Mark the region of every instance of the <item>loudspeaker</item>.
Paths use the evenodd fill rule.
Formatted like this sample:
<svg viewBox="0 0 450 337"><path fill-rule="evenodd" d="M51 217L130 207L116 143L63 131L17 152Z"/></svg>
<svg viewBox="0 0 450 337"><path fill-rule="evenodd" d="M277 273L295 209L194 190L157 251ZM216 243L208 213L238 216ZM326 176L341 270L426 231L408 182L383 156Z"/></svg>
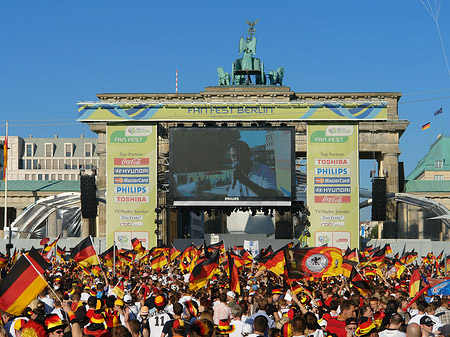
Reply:
<svg viewBox="0 0 450 337"><path fill-rule="evenodd" d="M81 175L80 178L81 203L81 212L83 218L95 218L97 215L97 210L98 202L96 198L96 184L94 175Z"/></svg>
<svg viewBox="0 0 450 337"><path fill-rule="evenodd" d="M374 178L372 182L372 221L386 221L386 205L387 201L386 194L386 178Z"/></svg>

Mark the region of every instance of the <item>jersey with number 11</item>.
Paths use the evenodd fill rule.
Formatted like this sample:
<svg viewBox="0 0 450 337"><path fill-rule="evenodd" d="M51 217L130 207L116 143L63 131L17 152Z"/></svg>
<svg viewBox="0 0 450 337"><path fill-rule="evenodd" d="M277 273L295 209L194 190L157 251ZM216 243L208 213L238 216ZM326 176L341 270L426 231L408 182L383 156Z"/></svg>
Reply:
<svg viewBox="0 0 450 337"><path fill-rule="evenodd" d="M152 337L160 337L165 323L171 319L170 316L166 313L161 313L163 314L158 314L149 318L148 323L149 323L150 335Z"/></svg>

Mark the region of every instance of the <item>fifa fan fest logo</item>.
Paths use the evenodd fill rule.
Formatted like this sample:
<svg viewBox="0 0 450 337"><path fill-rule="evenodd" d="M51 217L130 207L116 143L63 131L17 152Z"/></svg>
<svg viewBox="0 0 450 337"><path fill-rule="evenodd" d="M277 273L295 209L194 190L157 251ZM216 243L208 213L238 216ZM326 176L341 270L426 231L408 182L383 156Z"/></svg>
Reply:
<svg viewBox="0 0 450 337"><path fill-rule="evenodd" d="M129 241L127 236L126 236L121 235L117 237L117 241L122 244L125 244L129 242L127 241Z"/></svg>

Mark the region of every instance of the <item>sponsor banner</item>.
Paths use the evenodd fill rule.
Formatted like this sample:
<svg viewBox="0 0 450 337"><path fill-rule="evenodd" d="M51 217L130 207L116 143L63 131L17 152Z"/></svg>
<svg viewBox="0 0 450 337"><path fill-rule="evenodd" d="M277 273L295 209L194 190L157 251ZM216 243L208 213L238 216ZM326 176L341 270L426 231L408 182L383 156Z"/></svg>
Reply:
<svg viewBox="0 0 450 337"><path fill-rule="evenodd" d="M114 174L131 175L147 175L150 173L150 169L149 167L139 168L132 168L118 167L114 167Z"/></svg>
<svg viewBox="0 0 450 337"><path fill-rule="evenodd" d="M350 168L345 167L338 167L328 168L318 167L320 168L315 168L315 175L350 175Z"/></svg>
<svg viewBox="0 0 450 337"><path fill-rule="evenodd" d="M154 210L157 206L157 188L156 184L157 154L157 134L152 125L107 125L107 201L106 205L107 229L107 244L112 246L114 239L119 248L131 249L131 239L137 237L147 249L156 246L155 223L155 214Z"/></svg>
<svg viewBox="0 0 450 337"><path fill-rule="evenodd" d="M307 128L307 202L310 212L310 219L311 225L310 230L312 234L309 240L309 246L319 246L326 245L346 249L347 245L352 248L359 247L359 175L358 168L359 164L358 137L359 132L357 124L339 125L330 125L322 123L308 123Z"/></svg>
<svg viewBox="0 0 450 337"><path fill-rule="evenodd" d="M325 177L317 177L314 179L314 183L317 184L327 184L331 185L350 184L351 182L351 178L343 178Z"/></svg>
<svg viewBox="0 0 450 337"><path fill-rule="evenodd" d="M114 158L114 165L123 166L136 166L149 165L149 158Z"/></svg>
<svg viewBox="0 0 450 337"><path fill-rule="evenodd" d="M212 103L206 104L164 104L118 103L111 104L105 103L80 103L78 110L79 116L78 121L128 121L132 122L159 121L219 120L243 120L247 119L256 120L307 120L311 121L318 120L355 120L387 120L387 102L348 103L325 103L317 102L309 104L303 103L295 103L278 106L271 104L216 104ZM116 142L129 142L140 141L139 137L149 137L153 132L146 126L139 126L133 125L124 130L123 136L130 139L115 139ZM324 130L323 136L331 142L339 137L348 137L352 135L353 130L345 125L337 125Z"/></svg>
<svg viewBox="0 0 450 337"><path fill-rule="evenodd" d="M330 159L320 158L316 158L314 161L316 166L349 166L350 164L350 159Z"/></svg>
<svg viewBox="0 0 450 337"><path fill-rule="evenodd" d="M146 186L115 186L114 189L115 194L147 194L148 192L148 187Z"/></svg>
<svg viewBox="0 0 450 337"><path fill-rule="evenodd" d="M324 187L320 186L322 187L315 187L314 190L315 193L329 194L330 193L337 194L341 194L342 193L347 194L351 192L351 188L349 187Z"/></svg>
<svg viewBox="0 0 450 337"><path fill-rule="evenodd" d="M149 182L149 177L114 177L114 184L148 184Z"/></svg>
<svg viewBox="0 0 450 337"><path fill-rule="evenodd" d="M314 202L317 203L326 203L333 204L350 203L351 201L351 196L338 196L328 195L326 196L315 196L314 198Z"/></svg>

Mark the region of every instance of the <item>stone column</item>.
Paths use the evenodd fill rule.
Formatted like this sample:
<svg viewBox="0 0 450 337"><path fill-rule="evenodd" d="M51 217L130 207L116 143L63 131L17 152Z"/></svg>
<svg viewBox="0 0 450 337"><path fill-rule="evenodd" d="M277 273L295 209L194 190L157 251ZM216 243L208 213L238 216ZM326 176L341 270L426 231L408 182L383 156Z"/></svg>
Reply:
<svg viewBox="0 0 450 337"><path fill-rule="evenodd" d="M54 212L50 214L47 219L47 236L50 237L57 237L57 212Z"/></svg>
<svg viewBox="0 0 450 337"><path fill-rule="evenodd" d="M399 153L392 152L388 153L383 153L381 159L379 163L379 177L386 177L386 193L398 193L398 183L399 185L398 176L398 159ZM392 200L387 202L386 210L387 214L386 213L387 221L392 222L396 222L397 213L396 210L396 202Z"/></svg>

